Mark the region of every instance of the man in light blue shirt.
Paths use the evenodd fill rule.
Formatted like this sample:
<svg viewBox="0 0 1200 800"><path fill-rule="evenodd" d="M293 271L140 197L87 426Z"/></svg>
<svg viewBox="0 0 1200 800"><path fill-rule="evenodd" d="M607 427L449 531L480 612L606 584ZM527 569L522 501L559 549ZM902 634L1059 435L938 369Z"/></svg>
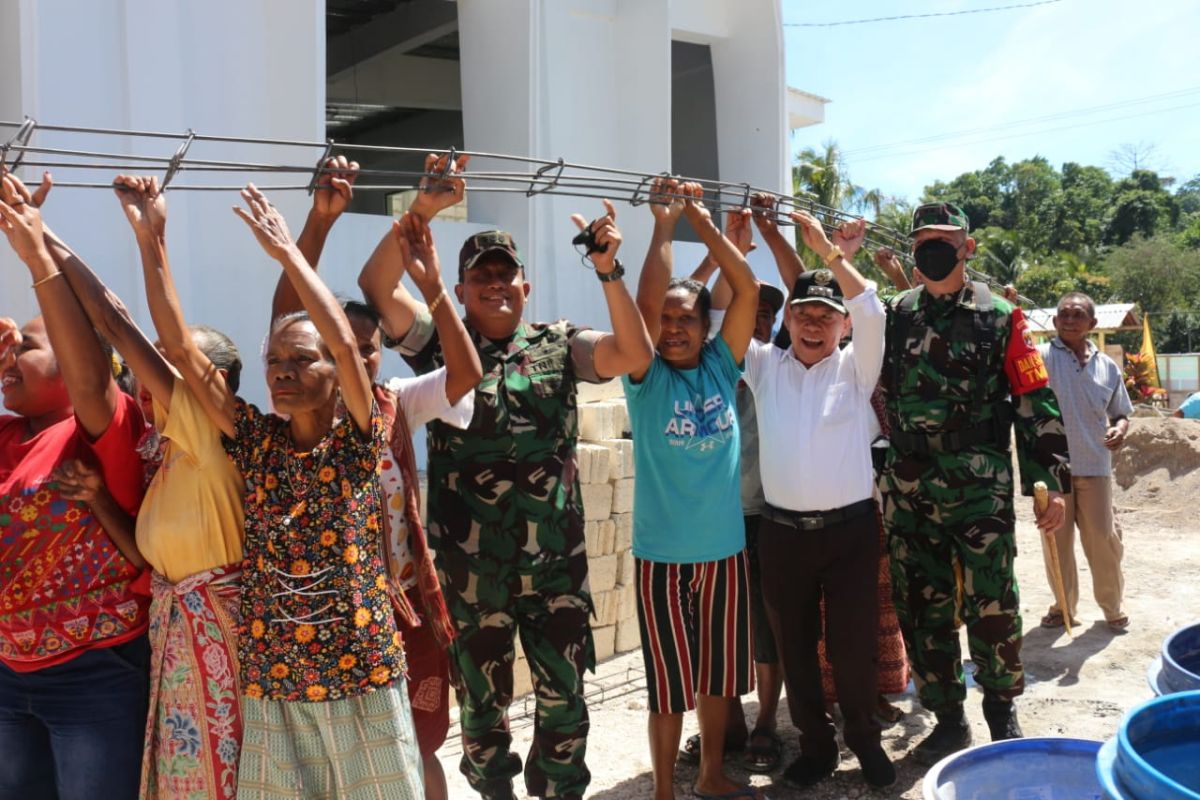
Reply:
<svg viewBox="0 0 1200 800"><path fill-rule="evenodd" d="M1188 419L1200 419L1200 392L1194 392L1187 397L1180 406L1173 414L1174 417Z"/></svg>
<svg viewBox="0 0 1200 800"><path fill-rule="evenodd" d="M1039 347L1049 375L1050 385L1057 396L1066 429L1071 463L1072 493L1063 496L1066 501L1065 519L1055 534L1068 609L1054 604L1040 622L1046 628L1062 627L1066 613L1074 624L1079 592L1074 550L1074 529L1078 527L1082 546L1093 576L1093 593L1111 630L1122 633L1130 622L1122 609L1123 587L1121 530L1114 517L1112 505L1111 454L1123 445L1132 408L1120 367L1089 340L1088 333L1097 326L1094 303L1085 293L1071 292L1060 298L1054 322L1058 337Z"/></svg>

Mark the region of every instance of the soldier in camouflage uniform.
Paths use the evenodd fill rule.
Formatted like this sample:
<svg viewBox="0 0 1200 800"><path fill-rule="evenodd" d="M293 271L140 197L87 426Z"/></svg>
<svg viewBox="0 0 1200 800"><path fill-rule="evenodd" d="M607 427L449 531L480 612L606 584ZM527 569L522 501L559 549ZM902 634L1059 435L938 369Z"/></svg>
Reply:
<svg viewBox="0 0 1200 800"><path fill-rule="evenodd" d="M605 201L608 214L589 224L598 244L607 250L590 254L607 303L615 333L592 332L566 322L526 323L521 316L529 289L519 251L510 234L494 230L473 235L462 246L456 295L466 310L466 326L482 362L483 377L476 390L474 418L466 432L435 421L428 428L428 531L449 608L459 633L450 653L456 673L464 751L460 769L483 798L513 798L512 779L523 771L520 756L512 752L507 710L513 694L514 639L518 634L530 666L537 705L534 740L524 770L528 794L548 798L582 798L591 776L585 764L588 715L583 695L583 673L594 666L582 501L577 474L576 380L598 382L648 365L653 349L615 256L621 240L612 206ZM418 374L439 366L445 360L428 311L399 285L395 259L382 257L391 246L386 238L359 281L371 302L383 313L385 331ZM450 202L462 198L462 178L452 178L445 195ZM589 223L574 215L581 229Z"/></svg>
<svg viewBox="0 0 1200 800"><path fill-rule="evenodd" d="M1070 487L1065 432L1056 400L1020 309L991 293L986 284L965 281L965 260L974 250L965 213L950 203L919 206L913 217L914 256L925 285L898 295L890 303L882 381L892 436L881 481L890 544L896 605L921 702L938 717L934 730L914 751L915 760L927 764L972 743L962 707L966 696L958 634L954 626L956 598L955 563L961 567L965 589L963 613L977 682L984 691L983 709L993 740L1021 736L1012 700L1024 690L1018 593L1013 567L1016 554L1010 426L1015 424L1022 493L1031 496L1034 482L1044 481L1052 493L1049 508L1036 516L1040 529L1056 529L1064 512L1060 493Z"/></svg>

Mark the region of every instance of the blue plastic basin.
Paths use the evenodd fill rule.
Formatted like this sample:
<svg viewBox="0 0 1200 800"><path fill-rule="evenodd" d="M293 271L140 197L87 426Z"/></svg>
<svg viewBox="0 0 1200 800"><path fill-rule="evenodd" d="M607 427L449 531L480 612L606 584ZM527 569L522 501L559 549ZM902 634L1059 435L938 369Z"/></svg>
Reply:
<svg viewBox="0 0 1200 800"><path fill-rule="evenodd" d="M1160 684L1168 690L1164 693L1200 690L1200 622L1179 629L1165 640L1162 647Z"/></svg>
<svg viewBox="0 0 1200 800"><path fill-rule="evenodd" d="M1096 769L1107 796L1119 800L1200 800L1200 690L1166 695L1150 701L1132 710L1123 721L1115 739L1103 748L1097 759Z"/></svg>
<svg viewBox="0 0 1200 800"><path fill-rule="evenodd" d="M1101 742L1068 738L1029 738L984 744L954 754L942 760L928 772L922 785L925 800L1099 800L1103 795L1096 768L1096 760Z"/></svg>

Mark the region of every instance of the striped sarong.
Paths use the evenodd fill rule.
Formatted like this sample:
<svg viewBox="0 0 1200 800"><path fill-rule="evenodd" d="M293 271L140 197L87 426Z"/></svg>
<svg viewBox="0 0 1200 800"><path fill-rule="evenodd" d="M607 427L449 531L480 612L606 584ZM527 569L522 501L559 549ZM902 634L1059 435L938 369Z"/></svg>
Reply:
<svg viewBox="0 0 1200 800"><path fill-rule="evenodd" d="M420 757L405 684L402 679L386 687L341 700L318 702L292 702L242 697L245 734L238 784L238 800L313 800L331 798L342 800L424 800Z"/></svg>
<svg viewBox="0 0 1200 800"><path fill-rule="evenodd" d="M237 636L241 571L236 564L197 573L173 585L156 571L152 581L153 598L150 609L151 689L143 761L140 797L185 800L195 798L232 799L237 795L236 780L242 733Z"/></svg>

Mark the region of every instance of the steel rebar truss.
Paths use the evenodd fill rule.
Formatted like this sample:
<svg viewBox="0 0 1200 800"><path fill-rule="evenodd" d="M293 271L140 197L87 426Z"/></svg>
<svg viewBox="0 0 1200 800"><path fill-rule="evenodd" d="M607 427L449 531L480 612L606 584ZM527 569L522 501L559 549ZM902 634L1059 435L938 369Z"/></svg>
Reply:
<svg viewBox="0 0 1200 800"><path fill-rule="evenodd" d="M0 121L0 130L16 129L0 148L0 166L46 169L69 173L66 180L55 179L56 187L110 189L111 182L69 179L70 172L93 171L161 173L161 183L171 191L238 191L255 175L295 176L295 181L258 185L266 193L317 190L320 175L338 170L325 168L327 158L340 154L352 159L355 153L393 153L423 157L437 149L327 141L313 141L200 134L190 129L182 133L42 124L27 117L23 122ZM625 202L635 206L652 202L648 191L657 174L533 157L450 149L450 156L471 156L472 168L463 176L469 180L470 193L508 193L529 196L548 194ZM714 213L748 208L755 193L767 194L775 199L774 219L778 225L793 225L788 214L796 210L811 212L830 231L855 215L820 203L810 194L791 195L722 180L682 178L702 185L705 203ZM99 150L40 146L29 143L35 132L49 132L91 137L123 137L140 143L160 140L177 144L172 155L150 155ZM304 164L282 164L243 160L218 160L189 157L191 147L202 144L299 148L320 152L314 163L310 155ZM354 191L393 193L419 189L422 179L443 179L446 173L396 169L360 168ZM911 266L909 236L868 221L865 245L872 249L888 248ZM967 268L972 277L1000 286L991 276ZM211 183L213 176L236 176L236 183Z"/></svg>

